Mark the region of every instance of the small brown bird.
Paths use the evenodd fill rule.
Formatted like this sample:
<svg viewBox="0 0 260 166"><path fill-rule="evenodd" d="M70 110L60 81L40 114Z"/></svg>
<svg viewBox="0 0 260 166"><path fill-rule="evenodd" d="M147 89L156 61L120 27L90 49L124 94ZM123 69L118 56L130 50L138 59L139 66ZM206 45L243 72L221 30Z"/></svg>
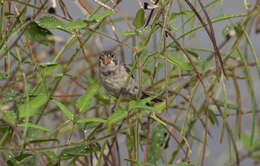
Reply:
<svg viewBox="0 0 260 166"><path fill-rule="evenodd" d="M118 98L121 92L124 96L125 96L135 100L137 98L138 90L138 89L135 78L131 76L127 86L128 87L124 89L124 85L129 75L130 71L126 66L125 64L121 64L119 60L118 56L111 51L103 51L100 55L98 61L99 78L101 83L105 89L108 93L108 94ZM142 92L141 95L141 99L144 98L151 96L144 92ZM155 98L150 101L154 102L162 102L162 100L157 98Z"/></svg>

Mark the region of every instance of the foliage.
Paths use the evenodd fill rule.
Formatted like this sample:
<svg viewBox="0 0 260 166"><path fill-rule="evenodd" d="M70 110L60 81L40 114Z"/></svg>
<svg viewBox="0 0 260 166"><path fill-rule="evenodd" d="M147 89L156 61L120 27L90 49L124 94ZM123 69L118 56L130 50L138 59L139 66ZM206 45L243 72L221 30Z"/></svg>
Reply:
<svg viewBox="0 0 260 166"><path fill-rule="evenodd" d="M260 2L250 4L246 0L233 3L243 6L245 10L230 14L226 10L228 3L220 0L213 0L208 2L184 0L184 1L163 0L151 2L133 1L79 1L67 2L59 0L56 14L48 13L47 1L4 1L0 3L0 122L0 165L16 166L35 165L139 165L143 166L158 165L166 166L171 165L182 166L205 165L240 165L250 159L257 165L259 161L259 118L258 93L260 74L260 67L258 54L259 48L255 39L259 32L260 12ZM97 57L103 48L114 50L118 56L130 66L130 71L136 79L139 90L146 90L152 96L130 101L122 95L118 98L108 96L99 83L97 71ZM70 5L75 5L73 9L85 11L83 15L76 15ZM214 156L221 144L225 145L220 154ZM153 103L154 98L161 98L163 102ZM127 9L133 5L140 5L137 9Z"/></svg>

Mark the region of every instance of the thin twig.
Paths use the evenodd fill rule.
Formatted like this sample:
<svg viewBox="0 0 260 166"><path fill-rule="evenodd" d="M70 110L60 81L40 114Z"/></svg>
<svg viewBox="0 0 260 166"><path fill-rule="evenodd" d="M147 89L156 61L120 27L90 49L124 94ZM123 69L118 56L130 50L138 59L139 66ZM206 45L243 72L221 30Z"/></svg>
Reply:
<svg viewBox="0 0 260 166"><path fill-rule="evenodd" d="M241 156L240 158L240 162L241 162L247 158L252 157L253 154L259 151L260 151L260 146L258 146L248 152L247 154Z"/></svg>
<svg viewBox="0 0 260 166"><path fill-rule="evenodd" d="M185 155L186 153L180 142L179 142L177 138L168 128L169 127L167 127L163 125L163 126L167 131L174 139L178 145L179 147L180 148L181 148L184 153ZM187 146L189 151L191 151L190 145L189 144L186 138L182 136L182 137L185 142ZM158 114L156 112L155 116L156 114L156 117L160 119L161 121L166 122L168 122Z"/></svg>
<svg viewBox="0 0 260 166"><path fill-rule="evenodd" d="M209 27L210 32L209 36L212 42L216 55L216 70L218 70L218 63L217 59L219 59L224 75L226 76L225 70L224 68L224 64L222 58L220 54L219 48L218 48L216 40L214 31L211 20L208 15L208 14L201 1L202 0L200 0L198 1L204 14L206 17Z"/></svg>
<svg viewBox="0 0 260 166"><path fill-rule="evenodd" d="M205 29L209 36L209 37L211 40L215 50L216 55L218 58L222 67L223 72L226 76L224 68L224 63L223 65L222 59L220 55L219 50L217 47L216 41L214 37L212 36L212 32L208 30L207 25L203 20L195 8L191 3L189 0L185 0L185 1L189 6L198 18L201 23ZM216 59L216 75L218 79L218 66L217 57ZM207 17L208 15L207 14L204 7L203 7L202 3L200 4L202 9L206 16ZM208 24L211 24L211 28L212 26L211 20L208 18L206 19L209 19Z"/></svg>
<svg viewBox="0 0 260 166"><path fill-rule="evenodd" d="M105 8L111 10L115 10L113 9L109 6L105 4L104 3L97 0L94 0L94 1Z"/></svg>
<svg viewBox="0 0 260 166"><path fill-rule="evenodd" d="M238 137L240 138L241 133L242 129L242 108L241 97L239 88L238 83L236 77L235 70L230 70L232 71L234 86L236 93L236 100L238 107Z"/></svg>
<svg viewBox="0 0 260 166"><path fill-rule="evenodd" d="M143 26L146 27L148 26L151 19L154 11L156 9L153 9L151 10L145 25ZM155 5L160 1L158 0L156 0L154 4Z"/></svg>
<svg viewBox="0 0 260 166"><path fill-rule="evenodd" d="M123 10L121 10L119 6L112 0L111 1L114 5L119 11L120 13L123 17L125 21L130 29L134 29L127 17L125 13L124 14Z"/></svg>
<svg viewBox="0 0 260 166"><path fill-rule="evenodd" d="M12 122L7 119L1 114L0 115L0 119L1 119L7 123L9 127L10 126L15 132L16 133L17 133L22 140L25 140L23 141L27 144L25 145L28 145L29 149L36 157L39 163L37 164L44 166L45 166L45 163L42 157L38 154L29 141L18 129Z"/></svg>
<svg viewBox="0 0 260 166"><path fill-rule="evenodd" d="M138 0L138 5L139 3L140 8L143 8L143 5L142 0Z"/></svg>
<svg viewBox="0 0 260 166"><path fill-rule="evenodd" d="M149 149L150 137L150 126L151 120L149 116L148 115L146 127L146 132L145 147L144 162L145 164L148 160Z"/></svg>
<svg viewBox="0 0 260 166"><path fill-rule="evenodd" d="M90 15L92 15L92 9L90 9L94 7L89 5L91 5L92 4L88 3L88 1L85 2L81 0L78 0L76 1L78 5L82 8ZM88 5L85 4L86 2L87 4ZM89 9L88 7L89 6Z"/></svg>
<svg viewBox="0 0 260 166"><path fill-rule="evenodd" d="M240 166L240 162L238 149L236 143L234 136L232 132L232 130L228 122L227 121L225 126L227 130L227 131L229 134L231 138L232 143L234 148L236 159L236 165L239 166ZM212 99L213 101L217 108L217 109L224 120L224 115L220 107L217 102L213 97Z"/></svg>

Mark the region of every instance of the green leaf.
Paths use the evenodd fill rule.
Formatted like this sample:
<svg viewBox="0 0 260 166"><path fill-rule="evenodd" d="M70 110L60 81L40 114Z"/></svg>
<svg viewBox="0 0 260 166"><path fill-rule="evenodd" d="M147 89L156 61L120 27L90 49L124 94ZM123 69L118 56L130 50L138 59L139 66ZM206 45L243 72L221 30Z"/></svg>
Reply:
<svg viewBox="0 0 260 166"><path fill-rule="evenodd" d="M243 32L243 24L242 26L240 22L239 22L234 25L234 29L236 33L238 36L242 34Z"/></svg>
<svg viewBox="0 0 260 166"><path fill-rule="evenodd" d="M40 27L39 25L34 22L30 23L32 24L29 24L24 33L25 37L30 40L36 41L42 44L47 45L50 43L54 43L54 41L53 40L49 40L48 37L51 36L52 36L52 34L48 29Z"/></svg>
<svg viewBox="0 0 260 166"><path fill-rule="evenodd" d="M26 103L19 106L18 108L19 112L19 116L20 118L33 116L39 108L45 104L48 100L48 96L46 95L37 95L39 96L35 97L28 102L28 106Z"/></svg>
<svg viewBox="0 0 260 166"><path fill-rule="evenodd" d="M44 151L40 151L39 153L42 155L44 155L48 157L51 161L55 162L58 158L56 154L52 151L46 151L48 150Z"/></svg>
<svg viewBox="0 0 260 166"><path fill-rule="evenodd" d="M162 101L164 102L156 103L155 103L153 107L154 107L154 112L161 114L162 112L166 107L166 101Z"/></svg>
<svg viewBox="0 0 260 166"><path fill-rule="evenodd" d="M72 22L68 22L70 23L63 25L62 29L66 30L67 31L71 32L72 30L85 28L87 25L87 23L81 19L78 19Z"/></svg>
<svg viewBox="0 0 260 166"><path fill-rule="evenodd" d="M132 29L131 29L124 31L120 31L119 34L122 35L126 36L131 35L135 35L136 33L136 31ZM139 34L144 34L152 29L150 27L146 27L144 28L140 30L139 29Z"/></svg>
<svg viewBox="0 0 260 166"><path fill-rule="evenodd" d="M234 25L233 24L229 24L225 26L222 30L222 34L225 38L229 33L230 31L234 29Z"/></svg>
<svg viewBox="0 0 260 166"><path fill-rule="evenodd" d="M39 63L39 66L45 68L43 67L54 66L59 65L56 63L50 62L46 62L42 63Z"/></svg>
<svg viewBox="0 0 260 166"><path fill-rule="evenodd" d="M41 139L31 140L30 143L34 144L48 142L55 142L59 143L60 141L58 139L54 138L52 139Z"/></svg>
<svg viewBox="0 0 260 166"><path fill-rule="evenodd" d="M46 76L50 74L56 70L60 67L60 65L56 63L46 62L48 63L40 63L40 66L43 68L42 73Z"/></svg>
<svg viewBox="0 0 260 166"><path fill-rule="evenodd" d="M0 80L6 80L4 79L8 78L8 72L0 72Z"/></svg>
<svg viewBox="0 0 260 166"><path fill-rule="evenodd" d="M60 154L61 160L67 160L75 157L88 156L88 153L93 152L97 152L100 148L96 146L92 147L89 147L85 145L78 145L80 146L76 146L71 148L66 148L62 150Z"/></svg>
<svg viewBox="0 0 260 166"><path fill-rule="evenodd" d="M154 115L156 114L152 114L151 117L152 118L156 121L165 126L166 126L168 125L156 116Z"/></svg>
<svg viewBox="0 0 260 166"><path fill-rule="evenodd" d="M54 100L53 101L62 111L65 117L70 120L73 121L74 117L74 116L70 111L68 108L58 101Z"/></svg>
<svg viewBox="0 0 260 166"><path fill-rule="evenodd" d="M91 107L91 103L94 96L99 88L99 86L97 82L95 82L91 84L88 88L84 95L83 95L77 99L76 104L77 108L78 108L80 113L85 112Z"/></svg>
<svg viewBox="0 0 260 166"><path fill-rule="evenodd" d="M119 110L115 112L111 115L109 117L107 120L107 123L110 125L119 121L127 117L128 116L128 112L124 110Z"/></svg>
<svg viewBox="0 0 260 166"><path fill-rule="evenodd" d="M84 119L80 119L76 122L79 123L83 123L92 122L105 123L107 122L107 120L100 118L82 118Z"/></svg>
<svg viewBox="0 0 260 166"><path fill-rule="evenodd" d="M115 11L113 10L105 10L105 11L101 13L97 13L90 17L89 20L90 21L99 21L108 16L115 13Z"/></svg>
<svg viewBox="0 0 260 166"><path fill-rule="evenodd" d="M146 27L140 30L140 34L145 34L146 32L150 32L151 31L151 27Z"/></svg>
<svg viewBox="0 0 260 166"><path fill-rule="evenodd" d="M161 157L162 151L163 153L163 149L162 145L164 144L165 140L165 133L164 129L162 125L158 124L159 125L152 126L152 130L151 137L150 141L151 143L149 147L148 163L149 162L153 163L155 164Z"/></svg>
<svg viewBox="0 0 260 166"><path fill-rule="evenodd" d="M178 13L174 12L169 16L169 20L171 20L183 15L186 15L193 14L193 12L189 10L185 10L187 11L176 12Z"/></svg>
<svg viewBox="0 0 260 166"><path fill-rule="evenodd" d="M136 29L142 28L140 27L144 26L145 22L144 17L144 13L145 13L143 8L142 8L138 10L135 17L133 21L133 25L137 28Z"/></svg>
<svg viewBox="0 0 260 166"><path fill-rule="evenodd" d="M2 98L2 102L5 103L9 101L13 101L16 100L17 95L18 96L16 91L11 88L7 88L4 93Z"/></svg>
<svg viewBox="0 0 260 166"><path fill-rule="evenodd" d="M178 58L174 56L170 56L172 55L168 56L167 57L167 61L178 66L179 67L183 70L184 70L188 71L193 69L191 65L188 63L184 62ZM161 56L159 57L163 59L165 57Z"/></svg>
<svg viewBox="0 0 260 166"><path fill-rule="evenodd" d="M187 162L182 162L180 163L179 163L175 166L190 166L192 165Z"/></svg>
<svg viewBox="0 0 260 166"><path fill-rule="evenodd" d="M15 160L20 161L21 161L30 156L32 156L32 154L27 152L28 153L24 152L26 153L22 153L17 156L14 157Z"/></svg>
<svg viewBox="0 0 260 166"><path fill-rule="evenodd" d="M0 132L3 133L8 130L9 126L4 120L0 119Z"/></svg>
<svg viewBox="0 0 260 166"><path fill-rule="evenodd" d="M254 141L252 145L250 139L250 136L244 132L241 133L241 138L240 140L245 148L249 151L251 151L255 149L256 147L260 146L260 141L259 139Z"/></svg>
<svg viewBox="0 0 260 166"><path fill-rule="evenodd" d="M131 30L121 31L118 33L121 35L127 36L130 35L135 35L136 33L134 30L130 29Z"/></svg>
<svg viewBox="0 0 260 166"><path fill-rule="evenodd" d="M37 129L49 132L51 132L51 130L45 127L44 127L30 123L21 123L23 124L19 124L16 126L23 127L27 126L28 127Z"/></svg>
<svg viewBox="0 0 260 166"><path fill-rule="evenodd" d="M219 122L216 116L212 110L209 110L209 118L212 124L215 125L216 123L216 126L219 126Z"/></svg>
<svg viewBox="0 0 260 166"><path fill-rule="evenodd" d="M55 29L62 28L64 24L63 22L58 19L54 16L45 16L37 20L34 21L41 27L44 28L50 28Z"/></svg>
<svg viewBox="0 0 260 166"><path fill-rule="evenodd" d="M240 108L236 105L230 104L227 103L227 108L230 109L237 110ZM220 100L217 100L217 104L221 106L222 107L224 107L224 102Z"/></svg>
<svg viewBox="0 0 260 166"><path fill-rule="evenodd" d="M169 23L169 26L173 32L177 32L177 28L175 27L173 23Z"/></svg>
<svg viewBox="0 0 260 166"><path fill-rule="evenodd" d="M126 160L128 162L135 164L133 165L142 166L154 166L154 164L141 162L136 160L127 159L123 159Z"/></svg>
<svg viewBox="0 0 260 166"><path fill-rule="evenodd" d="M59 29L67 32L72 33L72 30L85 28L87 26L87 22L82 20L83 19L78 19L74 21L70 22L66 24L65 24L55 17L53 16L45 16L35 21L40 27L45 28Z"/></svg>
<svg viewBox="0 0 260 166"><path fill-rule="evenodd" d="M148 106L147 103L151 101L154 97L148 97L143 99L142 99L138 101L134 101L134 100L129 103L129 110L138 109L143 109L147 110L154 111L156 112L156 108L152 107L153 106Z"/></svg>
<svg viewBox="0 0 260 166"><path fill-rule="evenodd" d="M5 12L4 15L6 17L12 17L16 15L14 14L9 12Z"/></svg>
<svg viewBox="0 0 260 166"><path fill-rule="evenodd" d="M199 57L199 55L191 49L187 48L186 47L186 51L194 57L197 58Z"/></svg>
<svg viewBox="0 0 260 166"><path fill-rule="evenodd" d="M3 111L3 116L7 119L14 124L15 124L16 120L16 116L15 112L7 110Z"/></svg>

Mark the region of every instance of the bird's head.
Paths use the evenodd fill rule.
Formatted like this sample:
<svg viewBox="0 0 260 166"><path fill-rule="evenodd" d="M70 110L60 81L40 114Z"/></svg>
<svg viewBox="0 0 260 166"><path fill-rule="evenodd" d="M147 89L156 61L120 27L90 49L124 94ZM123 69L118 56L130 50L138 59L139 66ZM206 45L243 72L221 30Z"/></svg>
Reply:
<svg viewBox="0 0 260 166"><path fill-rule="evenodd" d="M119 60L117 56L111 51L104 51L100 54L99 59L99 65L100 67L109 69L109 68L113 69L114 68L119 64Z"/></svg>

